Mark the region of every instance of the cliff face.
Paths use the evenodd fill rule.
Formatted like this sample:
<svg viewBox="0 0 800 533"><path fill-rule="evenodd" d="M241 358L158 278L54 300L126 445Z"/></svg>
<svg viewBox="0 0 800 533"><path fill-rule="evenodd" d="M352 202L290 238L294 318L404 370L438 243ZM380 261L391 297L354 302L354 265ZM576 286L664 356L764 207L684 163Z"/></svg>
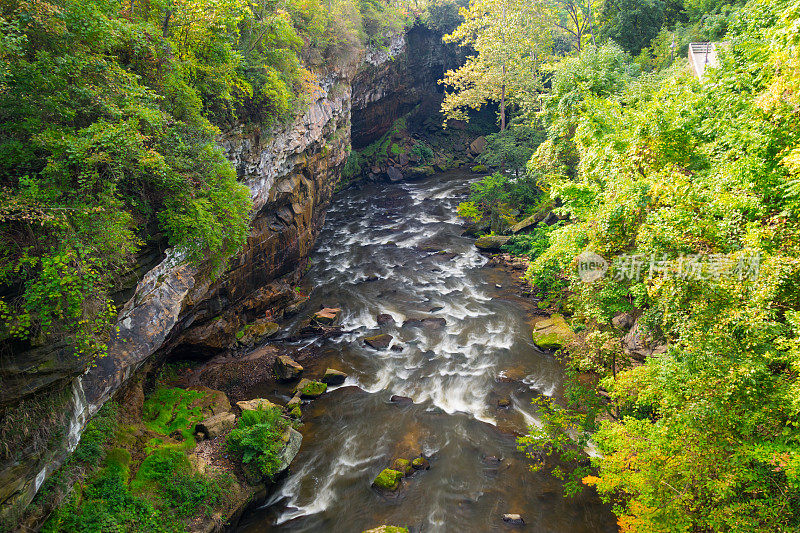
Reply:
<svg viewBox="0 0 800 533"><path fill-rule="evenodd" d="M304 270L308 254L320 229L351 144L351 107L354 114L353 144L358 147L388 131L394 120L428 98L437 99L436 81L445 69L454 67L459 59L441 44L441 37L417 27L404 36L394 39L388 50L369 53L358 72L354 64L325 76L306 111L289 124L263 131L253 126L241 126L223 134L219 142L250 192L254 207L249 237L243 250L231 260L227 271L213 281L205 267L188 264L172 249L163 254L149 252L143 259L144 274L118 316L117 331L109 344L108 355L89 368L67 345L42 346L22 353L0 354L0 407L5 407L6 417L0 424L0 434L7 446L0 450L0 519L13 523L52 472L59 467L77 445L87 420L137 372L157 355L173 352L210 356L229 347L244 324L280 318L285 308L298 300L293 288Z"/></svg>
<svg viewBox="0 0 800 533"><path fill-rule="evenodd" d="M288 125L265 132L241 127L225 133L220 142L251 193L254 205L253 218L246 246L230 263L228 271L212 282L205 268L183 262L181 256L170 249L163 260L145 274L118 316L116 335L109 344L108 355L84 372L86 361L77 358L67 345L45 346L24 353L5 355L2 362L2 406L10 406L2 426L18 444L0 457L0 517L11 521L31 500L49 474L75 449L86 422L154 354L172 349L219 350L228 346L236 331L254 317L279 316L294 297L293 284L304 268L306 257L321 226L349 147L351 82L354 67L325 77L307 110Z"/></svg>
<svg viewBox="0 0 800 533"><path fill-rule="evenodd" d="M363 148L379 138L389 130L397 119L420 105L421 113L427 117L438 112L443 95L442 85L437 84L447 70L458 68L464 61L463 52L457 47L443 43L441 35L421 26L415 26L409 30L403 38L392 42L388 52L376 52L368 56L366 61L353 80L352 121L352 148L357 149ZM388 54L392 60L386 60Z"/></svg>

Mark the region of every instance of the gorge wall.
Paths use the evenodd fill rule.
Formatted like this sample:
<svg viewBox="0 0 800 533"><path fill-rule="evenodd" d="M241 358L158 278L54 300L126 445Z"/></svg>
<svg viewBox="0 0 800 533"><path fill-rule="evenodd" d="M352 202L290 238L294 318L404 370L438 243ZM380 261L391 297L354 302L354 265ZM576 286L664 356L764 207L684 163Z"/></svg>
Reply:
<svg viewBox="0 0 800 533"><path fill-rule="evenodd" d="M117 330L109 344L108 354L89 367L65 344L45 345L20 353L3 353L0 365L0 407L4 408L3 437L5 448L0 451L0 518L12 523L33 498L48 476L57 469L75 448L88 419L136 373L160 356L171 352L206 358L236 343L236 334L247 324L276 320L299 298L293 289L302 273L349 152L352 134L354 147L383 135L397 118L427 99L436 100L437 81L446 68L452 68L458 60L441 42L441 37L420 26L392 40L389 50L369 52L359 68L355 62L325 76L306 111L289 124L264 131L252 125L238 127L221 135L222 147L251 193L254 206L250 231L245 247L231 260L226 272L212 281L207 266L187 264L174 250L143 255L140 270L145 272L118 314Z"/></svg>

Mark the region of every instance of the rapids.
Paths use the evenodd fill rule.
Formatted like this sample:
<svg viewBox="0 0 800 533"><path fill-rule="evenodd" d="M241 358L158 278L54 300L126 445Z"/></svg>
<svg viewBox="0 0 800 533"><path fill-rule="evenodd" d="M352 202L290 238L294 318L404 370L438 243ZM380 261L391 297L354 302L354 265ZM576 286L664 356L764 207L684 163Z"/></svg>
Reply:
<svg viewBox="0 0 800 533"><path fill-rule="evenodd" d="M544 472L532 473L523 454L516 449L515 435L538 422L530 401L535 394L559 394L563 369L553 357L538 350L531 341L528 308L506 288L513 281L502 271L485 267L487 260L473 245L473 239L463 237L455 206L466 197L470 176L452 171L419 182L369 185L344 191L334 199L300 290L311 291L308 309L341 306L345 334L337 338L307 340L300 344L316 343L322 356L306 366L305 376L318 376L329 366L348 373L347 381L303 408L303 444L288 476L277 485L267 503L245 514L237 532L358 532L384 524L403 525L422 532L483 532L513 529L500 519L503 513L521 513L527 531L591 533L616 531L614 516L588 489L579 497L567 499L559 482ZM372 479L396 457L411 458L420 453L430 458L431 468L405 479L399 493L385 496L370 487ZM363 345L361 337L388 332L401 351L376 351ZM444 318L444 327L402 325L404 320L429 317ZM389 402L392 394L413 398L412 406ZM378 325L377 314L391 314L395 323ZM287 400L284 390L263 390L264 394ZM501 397L510 399L510 408L497 408Z"/></svg>

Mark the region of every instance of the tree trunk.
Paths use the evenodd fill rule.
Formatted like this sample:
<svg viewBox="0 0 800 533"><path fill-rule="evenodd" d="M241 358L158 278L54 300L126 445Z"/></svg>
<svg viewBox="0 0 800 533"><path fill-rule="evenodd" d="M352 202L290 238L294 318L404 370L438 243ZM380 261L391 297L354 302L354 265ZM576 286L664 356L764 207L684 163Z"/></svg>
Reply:
<svg viewBox="0 0 800 533"><path fill-rule="evenodd" d="M502 68L503 72L503 82L501 90L500 114L501 122L501 131L505 130L506 123L505 106L505 96L506 92L505 75L505 64Z"/></svg>

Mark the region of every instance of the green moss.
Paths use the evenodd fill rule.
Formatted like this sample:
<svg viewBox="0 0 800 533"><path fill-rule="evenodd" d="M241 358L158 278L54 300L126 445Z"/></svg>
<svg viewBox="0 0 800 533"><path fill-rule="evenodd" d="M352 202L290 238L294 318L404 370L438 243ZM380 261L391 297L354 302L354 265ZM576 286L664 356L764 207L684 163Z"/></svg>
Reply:
<svg viewBox="0 0 800 533"><path fill-rule="evenodd" d="M313 398L322 395L327 389L327 384L306 379L302 379L293 392L296 394L299 393L302 397Z"/></svg>
<svg viewBox="0 0 800 533"><path fill-rule="evenodd" d="M480 165L476 165L471 168L472 172L481 173L481 172L485 172L487 171L487 167L482 164L478 164Z"/></svg>
<svg viewBox="0 0 800 533"><path fill-rule="evenodd" d="M393 461L391 468L396 471L401 472L406 476L410 475L412 473L413 469L411 461L403 458L398 458Z"/></svg>
<svg viewBox="0 0 800 533"><path fill-rule="evenodd" d="M295 405L290 411L289 413L293 418L297 418L297 419L301 418L302 414L302 413L301 409L299 405Z"/></svg>
<svg viewBox="0 0 800 533"><path fill-rule="evenodd" d="M372 529L364 531L363 533L408 533L409 531L406 527L390 526L384 525L377 528Z"/></svg>
<svg viewBox="0 0 800 533"><path fill-rule="evenodd" d="M399 471L387 468L382 471L375 479L372 485L379 489L393 491L398 490L403 473Z"/></svg>
<svg viewBox="0 0 800 533"><path fill-rule="evenodd" d="M399 145L395 143L394 143L392 144L391 145L390 150L393 155L398 155L404 152L403 148Z"/></svg>
<svg viewBox="0 0 800 533"><path fill-rule="evenodd" d="M424 469L428 467L428 462L425 458L421 457L416 457L411 463L413 468L418 469Z"/></svg>
<svg viewBox="0 0 800 533"><path fill-rule="evenodd" d="M150 430L165 436L171 435L176 431L181 433L183 440L194 443L192 433L195 425L201 421L203 415L196 403L207 394L203 392L172 388L160 387L144 402L143 419L146 427Z"/></svg>

